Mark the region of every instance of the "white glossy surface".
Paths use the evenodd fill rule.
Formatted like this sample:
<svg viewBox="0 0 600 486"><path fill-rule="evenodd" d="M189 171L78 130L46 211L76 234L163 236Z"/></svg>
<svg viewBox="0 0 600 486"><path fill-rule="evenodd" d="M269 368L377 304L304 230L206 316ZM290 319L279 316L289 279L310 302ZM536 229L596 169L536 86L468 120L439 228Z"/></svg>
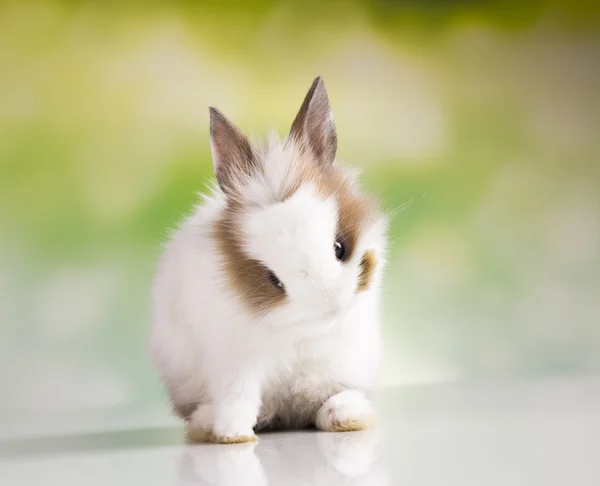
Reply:
<svg viewBox="0 0 600 486"><path fill-rule="evenodd" d="M4 485L104 485L334 485L510 485L600 485L600 380L588 378L499 385L444 385L385 392L380 406L382 418L377 430L364 433L330 434L309 431L263 434L257 444L185 446L181 444L181 430L165 416L146 415L147 427L133 419L129 430L126 419L106 421L105 430L99 430L97 425L66 436L47 432L36 438L30 430L19 438L15 431L0 444L0 483Z"/></svg>

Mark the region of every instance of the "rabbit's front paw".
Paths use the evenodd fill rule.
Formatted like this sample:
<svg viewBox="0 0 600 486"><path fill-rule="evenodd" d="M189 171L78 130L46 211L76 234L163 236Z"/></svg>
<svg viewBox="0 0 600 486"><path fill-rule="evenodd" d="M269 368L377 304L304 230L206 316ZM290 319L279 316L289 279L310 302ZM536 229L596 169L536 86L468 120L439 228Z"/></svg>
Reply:
<svg viewBox="0 0 600 486"><path fill-rule="evenodd" d="M257 436L253 433L248 433L233 431L228 435L217 435L214 433L210 436L210 440L215 443L220 444L236 444L257 441Z"/></svg>
<svg viewBox="0 0 600 486"><path fill-rule="evenodd" d="M364 430L372 427L375 423L376 415L371 403L367 400L361 392L354 390L346 390L330 397L320 408L317 413L316 420L316 425L320 430L332 432L340 432Z"/></svg>
<svg viewBox="0 0 600 486"><path fill-rule="evenodd" d="M186 427L186 441L189 443L196 443L209 441L212 435L213 411L212 404L200 404L191 415Z"/></svg>
<svg viewBox="0 0 600 486"><path fill-rule="evenodd" d="M210 438L212 442L224 444L242 443L256 441L257 438L253 430L256 420L256 415L255 408L249 405L242 403L220 407L215 410L215 414L213 426L213 432Z"/></svg>

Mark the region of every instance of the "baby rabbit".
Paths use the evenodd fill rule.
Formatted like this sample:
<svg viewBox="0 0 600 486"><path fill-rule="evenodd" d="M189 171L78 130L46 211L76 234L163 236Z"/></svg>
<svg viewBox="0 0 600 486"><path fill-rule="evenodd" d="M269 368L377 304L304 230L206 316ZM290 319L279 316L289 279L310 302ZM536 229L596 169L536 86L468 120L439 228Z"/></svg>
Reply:
<svg viewBox="0 0 600 486"><path fill-rule="evenodd" d="M351 431L367 428L375 421L374 411L366 396L375 386L381 353L379 305L387 219L375 202L358 190L355 173L334 164L337 146L336 131L324 83L320 77L314 81L285 139L255 145L216 109L210 107L210 134L213 163L217 184L173 234L159 263L153 289L153 323L149 351L171 398L175 412L186 421L188 440L233 443L256 440L255 431L268 428L300 428L314 425L322 431Z"/></svg>

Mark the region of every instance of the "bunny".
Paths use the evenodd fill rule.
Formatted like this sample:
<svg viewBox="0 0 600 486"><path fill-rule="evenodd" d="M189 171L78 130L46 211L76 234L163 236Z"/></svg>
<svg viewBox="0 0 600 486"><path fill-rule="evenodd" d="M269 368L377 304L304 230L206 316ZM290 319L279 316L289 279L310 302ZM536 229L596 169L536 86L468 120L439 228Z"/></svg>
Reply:
<svg viewBox="0 0 600 486"><path fill-rule="evenodd" d="M387 218L376 202L359 191L356 173L336 164L337 136L327 92L320 76L314 81L292 125L289 136L282 141L273 137L263 144L254 144L216 109L210 107L210 140L216 182L209 193L171 236L158 266L153 288L153 322L149 346L151 357L169 394L175 413L185 420L187 439L192 442L209 440L219 443L238 443L256 440L255 432L263 429L300 428L315 426L322 431L353 431L371 427L376 414L368 398L376 384L382 346L379 321L380 288L385 259Z"/></svg>

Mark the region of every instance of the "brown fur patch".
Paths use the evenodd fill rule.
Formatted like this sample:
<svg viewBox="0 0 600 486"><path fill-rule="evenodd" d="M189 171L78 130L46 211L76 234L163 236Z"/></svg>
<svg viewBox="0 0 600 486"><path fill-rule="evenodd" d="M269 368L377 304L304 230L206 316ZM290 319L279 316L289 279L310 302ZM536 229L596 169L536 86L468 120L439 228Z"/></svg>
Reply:
<svg viewBox="0 0 600 486"><path fill-rule="evenodd" d="M223 264L227 277L227 283L243 301L251 312L259 314L282 304L286 298L284 293L269 281L268 268L259 261L249 257L243 249L242 242L242 233L238 222L242 208L239 203L231 202L221 216L215 223L213 229L213 235L220 249Z"/></svg>
<svg viewBox="0 0 600 486"><path fill-rule="evenodd" d="M374 425L374 421L364 420L350 420L337 424L332 424L329 430L331 432L348 432L364 430L372 428Z"/></svg>
<svg viewBox="0 0 600 486"><path fill-rule="evenodd" d="M367 251L363 256L361 260L360 267L360 271L358 279L357 292L367 290L373 278L376 265L376 258L373 251Z"/></svg>
<svg viewBox="0 0 600 486"><path fill-rule="evenodd" d="M306 156L304 163L300 166L289 168L293 173L293 177L290 183L286 187L282 188L282 191L280 195L279 202L283 202L292 197L301 186L312 183L316 185L319 189L319 182L322 178L325 171L322 167L313 162L309 156ZM320 194L323 191L319 190Z"/></svg>
<svg viewBox="0 0 600 486"><path fill-rule="evenodd" d="M173 403L172 408L174 413L180 418L184 420L188 420L197 407L197 405L195 404L178 405Z"/></svg>
<svg viewBox="0 0 600 486"><path fill-rule="evenodd" d="M210 441L219 444L237 444L242 443L253 442L258 440L256 435L246 436L221 437L211 434L210 437Z"/></svg>
<svg viewBox="0 0 600 486"><path fill-rule="evenodd" d="M212 439L212 433L210 430L193 427L189 424L187 424L186 429L185 441L189 444L207 442Z"/></svg>

